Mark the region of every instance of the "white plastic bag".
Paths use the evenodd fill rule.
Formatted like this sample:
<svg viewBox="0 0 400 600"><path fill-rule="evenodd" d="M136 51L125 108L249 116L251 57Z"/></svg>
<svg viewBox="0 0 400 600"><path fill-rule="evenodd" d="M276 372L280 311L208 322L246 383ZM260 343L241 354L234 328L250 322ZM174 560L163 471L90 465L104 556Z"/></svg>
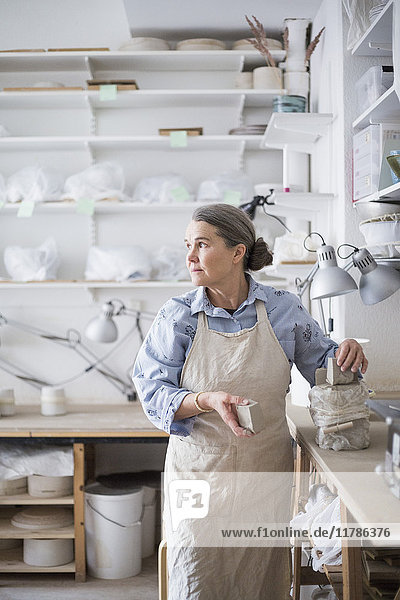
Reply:
<svg viewBox="0 0 400 600"><path fill-rule="evenodd" d="M28 166L18 171L9 177L7 181L7 197L8 201L13 203L25 200L36 202L60 200L62 194L64 179L62 175L57 171L53 169L36 166Z"/></svg>
<svg viewBox="0 0 400 600"><path fill-rule="evenodd" d="M150 278L151 268L151 261L146 251L141 246L115 247L108 247L92 246L89 250L85 273L85 279L90 280L117 281L136 280L145 280Z"/></svg>
<svg viewBox="0 0 400 600"><path fill-rule="evenodd" d="M226 171L209 178L200 184L197 195L197 201L203 203L218 203L225 202L238 205L250 201L253 197L253 185L250 178L242 172L238 171Z"/></svg>
<svg viewBox="0 0 400 600"><path fill-rule="evenodd" d="M169 174L147 177L140 180L135 189L133 197L133 202L140 202L146 204L165 204L187 202L193 201L194 196L193 191L190 185L181 175L171 173Z"/></svg>
<svg viewBox="0 0 400 600"><path fill-rule="evenodd" d="M183 247L179 247L164 246L155 251L152 257L152 279L159 280L190 280L189 273L185 263L186 251Z"/></svg>
<svg viewBox="0 0 400 600"><path fill-rule="evenodd" d="M326 485L322 484L315 484L310 488L308 501L306 503L304 512L299 512L290 522L290 526L294 529L305 529L309 530L314 520L333 500L336 496L332 493Z"/></svg>
<svg viewBox="0 0 400 600"><path fill-rule="evenodd" d="M373 6L373 0L342 0L344 7L349 18L350 25L349 26L347 42L347 49L351 50L369 27L371 23L369 16L369 12Z"/></svg>
<svg viewBox="0 0 400 600"><path fill-rule="evenodd" d="M68 177L65 182L63 199L69 199L78 200L82 199L101 200L111 198L121 200L126 200L129 198L124 194L125 182L124 173L121 165L116 162L103 162L91 166L80 172Z"/></svg>
<svg viewBox="0 0 400 600"><path fill-rule="evenodd" d="M4 261L6 269L13 280L18 281L42 281L56 278L60 260L55 240L50 237L45 240L38 248L25 248L17 246L9 246L4 249Z"/></svg>
<svg viewBox="0 0 400 600"><path fill-rule="evenodd" d="M302 262L307 261L312 262L313 260L312 254L304 248L303 242L307 234L304 232L287 232L283 235L275 238L273 264L278 265L284 262Z"/></svg>
<svg viewBox="0 0 400 600"><path fill-rule="evenodd" d="M313 559L312 566L315 571L322 571L323 564L332 565L339 565L342 563L341 542L339 537L334 537L332 541L317 535L319 528L324 529L330 529L332 525L340 526L341 521L340 516L340 499L337 495L332 502L325 507L313 521L311 527L311 535L314 545L311 554Z"/></svg>

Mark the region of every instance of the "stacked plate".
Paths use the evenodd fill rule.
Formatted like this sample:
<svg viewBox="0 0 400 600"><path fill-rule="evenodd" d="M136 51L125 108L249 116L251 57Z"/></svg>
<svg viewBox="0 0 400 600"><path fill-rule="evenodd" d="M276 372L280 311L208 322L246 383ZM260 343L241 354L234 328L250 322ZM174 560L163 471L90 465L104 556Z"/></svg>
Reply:
<svg viewBox="0 0 400 600"><path fill-rule="evenodd" d="M225 50L226 46L224 42L220 40L208 38L195 38L193 39L189 39L178 42L176 46L176 50L181 51L191 51L195 50L204 51L216 51Z"/></svg>
<svg viewBox="0 0 400 600"><path fill-rule="evenodd" d="M372 7L369 12L369 18L371 23L375 20L382 11L386 5L388 0L382 0L380 3Z"/></svg>
<svg viewBox="0 0 400 600"><path fill-rule="evenodd" d="M230 135L263 135L268 124L253 124L251 125L243 126L231 129L229 132Z"/></svg>
<svg viewBox="0 0 400 600"><path fill-rule="evenodd" d="M159 38L147 37L134 37L122 44L119 50L124 51L161 51L170 49L169 44L164 40Z"/></svg>
<svg viewBox="0 0 400 600"><path fill-rule="evenodd" d="M256 48L246 39L242 39L237 41L233 45L232 50L245 51L252 51L252 50L257 52ZM278 40L270 38L267 38L267 45L270 50L282 50L282 43ZM256 39L252 38L254 40Z"/></svg>

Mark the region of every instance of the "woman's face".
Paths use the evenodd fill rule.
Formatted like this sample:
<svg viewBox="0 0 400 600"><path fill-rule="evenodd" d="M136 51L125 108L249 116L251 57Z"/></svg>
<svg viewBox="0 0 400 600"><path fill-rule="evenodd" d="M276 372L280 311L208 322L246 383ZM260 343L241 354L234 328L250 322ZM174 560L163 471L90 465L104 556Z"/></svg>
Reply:
<svg viewBox="0 0 400 600"><path fill-rule="evenodd" d="M192 283L196 286L217 287L227 282L231 281L233 271L237 269L237 265L243 257L245 250L245 246L240 244L232 248L227 247L223 238L218 235L214 226L202 221L191 221L186 231L185 242L187 248L186 265L190 272Z"/></svg>

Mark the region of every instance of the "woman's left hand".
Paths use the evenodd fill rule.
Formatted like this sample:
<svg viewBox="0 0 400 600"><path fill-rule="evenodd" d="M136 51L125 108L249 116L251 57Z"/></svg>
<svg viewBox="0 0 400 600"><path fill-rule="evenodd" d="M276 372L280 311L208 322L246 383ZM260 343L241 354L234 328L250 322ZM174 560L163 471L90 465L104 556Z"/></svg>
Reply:
<svg viewBox="0 0 400 600"><path fill-rule="evenodd" d="M360 368L363 375L368 367L368 361L364 354L362 347L355 339L345 339L339 346L335 354L338 366L340 366L342 371L346 371L350 367L352 372L357 372Z"/></svg>

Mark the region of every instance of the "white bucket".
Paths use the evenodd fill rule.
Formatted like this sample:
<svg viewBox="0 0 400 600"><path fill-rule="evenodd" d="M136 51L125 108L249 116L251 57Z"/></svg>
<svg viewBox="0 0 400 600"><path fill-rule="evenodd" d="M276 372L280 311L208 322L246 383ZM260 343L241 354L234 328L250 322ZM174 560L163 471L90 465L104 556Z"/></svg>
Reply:
<svg viewBox="0 0 400 600"><path fill-rule="evenodd" d="M87 564L89 575L104 579L118 579L130 577L138 574L141 569L141 525L143 498L143 491L142 487L126 490L114 490L100 484L96 483L85 487L85 525Z"/></svg>
<svg viewBox="0 0 400 600"><path fill-rule="evenodd" d="M141 545L142 553L142 558L146 558L154 554L155 550L155 535L156 513L156 500L154 497L154 501L152 504L144 505L144 509L142 523L142 541Z"/></svg>

